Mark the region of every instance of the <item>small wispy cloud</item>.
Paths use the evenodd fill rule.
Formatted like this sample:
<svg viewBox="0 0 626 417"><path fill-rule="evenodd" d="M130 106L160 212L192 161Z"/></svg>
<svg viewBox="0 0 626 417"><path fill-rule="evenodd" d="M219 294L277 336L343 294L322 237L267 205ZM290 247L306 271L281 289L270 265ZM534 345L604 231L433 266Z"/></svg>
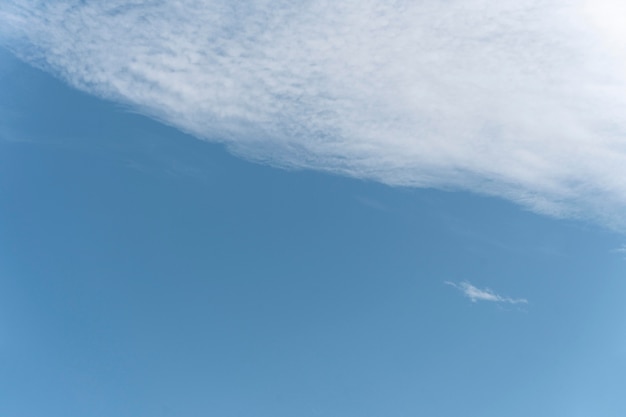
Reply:
<svg viewBox="0 0 626 417"><path fill-rule="evenodd" d="M445 284L452 286L460 291L473 302L484 301L509 304L528 304L527 300L523 298L513 298L500 295L488 288L481 289L464 280L463 282L457 283L446 281Z"/></svg>
<svg viewBox="0 0 626 417"><path fill-rule="evenodd" d="M622 255L625 259L626 257L626 244L622 244L620 247L616 248L611 251L612 253L616 253Z"/></svg>

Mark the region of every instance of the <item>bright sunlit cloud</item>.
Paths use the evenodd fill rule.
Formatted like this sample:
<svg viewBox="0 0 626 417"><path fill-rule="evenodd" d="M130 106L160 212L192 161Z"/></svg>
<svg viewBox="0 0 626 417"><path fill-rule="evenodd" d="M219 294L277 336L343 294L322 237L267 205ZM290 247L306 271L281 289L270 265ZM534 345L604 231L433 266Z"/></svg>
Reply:
<svg viewBox="0 0 626 417"><path fill-rule="evenodd" d="M612 227L626 228L626 81L624 48L626 36L621 20L625 7L618 1L523 0L519 1L325 1L304 2L268 1L229 2L214 0L89 2L18 0L0 4L0 42L25 60L59 76L77 88L121 103L203 139L224 143L233 153L281 167L316 169L395 185L468 190L507 198L533 210L551 215L590 218Z"/></svg>
<svg viewBox="0 0 626 417"><path fill-rule="evenodd" d="M460 291L473 302L482 301L486 301L498 303L515 304L528 304L527 300L523 298L512 298L499 295L488 288L482 289L478 288L466 281L458 283L446 281L445 284L452 286Z"/></svg>

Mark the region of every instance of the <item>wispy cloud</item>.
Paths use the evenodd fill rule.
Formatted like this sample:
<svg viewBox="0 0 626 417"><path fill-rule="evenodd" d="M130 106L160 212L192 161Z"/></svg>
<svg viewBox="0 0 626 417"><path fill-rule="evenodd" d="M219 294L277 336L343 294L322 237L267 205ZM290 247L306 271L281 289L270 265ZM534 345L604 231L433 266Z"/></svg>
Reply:
<svg viewBox="0 0 626 417"><path fill-rule="evenodd" d="M466 281L458 283L447 281L444 283L451 286L460 291L473 302L482 301L486 301L498 303L515 304L528 304L527 300L523 298L511 298L500 295L488 288L480 289Z"/></svg>
<svg viewBox="0 0 626 417"><path fill-rule="evenodd" d="M318 169L402 186L460 188L507 198L539 212L555 215L593 218L611 226L626 228L626 32L620 19L624 7L616 0L485 0L445 1L361 0L300 2L259 0L236 2L216 0L78 2L74 1L8 0L0 1L0 42L25 60L59 76L77 88L119 102L204 139L223 143L240 156L284 167Z"/></svg>
<svg viewBox="0 0 626 417"><path fill-rule="evenodd" d="M622 255L625 259L626 257L626 244L624 244L617 248L612 250L613 253L616 253Z"/></svg>

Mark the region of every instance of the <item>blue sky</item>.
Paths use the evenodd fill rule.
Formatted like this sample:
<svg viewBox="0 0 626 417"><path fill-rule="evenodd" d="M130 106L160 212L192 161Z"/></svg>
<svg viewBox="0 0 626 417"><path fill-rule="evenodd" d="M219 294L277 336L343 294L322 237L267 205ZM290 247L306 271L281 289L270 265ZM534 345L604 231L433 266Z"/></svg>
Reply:
<svg viewBox="0 0 626 417"><path fill-rule="evenodd" d="M264 5L251 2L237 9L207 1L205 14L193 12L185 1L174 12L159 2L104 10L93 4L49 6L17 0L0 9L0 186L0 416L340 416L623 416L626 411L626 326L621 173L623 115L606 124L601 110L625 102L616 64L598 75L590 45L558 42L569 29L537 18L536 11L565 13L556 1L497 6L484 16L486 2L474 1L441 15L435 2L404 11L408 16L443 16L437 24L414 32L402 21L380 22L377 17L398 12L372 1L359 8L348 2L342 16L322 1L306 14L276 1L278 22L292 22L296 29L266 19ZM466 63L447 74L467 81L468 89L448 89L446 76L422 91L437 71L398 51L419 40L418 47L438 65ZM478 61L461 53L468 45L434 37L436 27L451 27L461 15L470 15L454 36L476 40L485 26L501 36L474 47ZM544 70L496 54L510 39L502 34L517 34L520 45ZM377 73L378 62L355 52L343 67L335 59L366 34L364 50L378 52L391 63ZM280 35L289 30L314 55L315 71L288 66L303 59ZM564 70L569 62L551 62L547 55L575 50L589 67ZM596 42L611 52L623 35L609 21ZM521 97L498 113L470 109L481 102L492 111L511 90ZM553 138L556 127L587 112L581 99L590 99L597 109ZM589 13L589 31L616 4L606 1ZM536 74L563 74L563 85L541 93L545 80ZM213 24L207 45L191 40L205 21ZM404 85L428 98L426 105L400 93ZM131 55L135 73L115 70L117 63ZM353 83L342 83L352 65L363 65ZM399 32L406 40L385 49L375 39L396 39ZM141 53L167 44L172 56ZM492 80L476 74L498 64ZM155 27L166 37L147 44ZM500 81L509 75L517 84L505 88ZM514 137L511 126L535 137ZM72 30L83 33L75 42L66 37ZM236 33L263 33L260 41ZM534 121L513 114L527 109ZM379 115L371 105L388 105ZM586 88L568 90L584 79ZM186 24L174 31L175 18ZM540 34L546 45L531 42ZM120 36L116 27L133 29ZM531 31L517 31L532 21ZM605 61L622 59L607 53Z"/></svg>

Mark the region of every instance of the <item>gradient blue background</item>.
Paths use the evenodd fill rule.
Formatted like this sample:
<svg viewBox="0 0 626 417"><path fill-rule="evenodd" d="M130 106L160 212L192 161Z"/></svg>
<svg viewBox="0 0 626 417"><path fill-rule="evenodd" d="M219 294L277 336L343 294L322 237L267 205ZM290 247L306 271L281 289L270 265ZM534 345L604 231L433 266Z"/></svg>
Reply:
<svg viewBox="0 0 626 417"><path fill-rule="evenodd" d="M220 146L202 142L114 104L85 95L0 51L0 415L9 417L168 416L368 417L433 416L626 416L626 280L623 255L615 251L624 243L623 236L585 223L539 216L502 201L461 192L392 188L383 185L312 172L291 172L242 161ZM527 306L471 301L444 281L467 281L505 296L528 298Z"/></svg>

